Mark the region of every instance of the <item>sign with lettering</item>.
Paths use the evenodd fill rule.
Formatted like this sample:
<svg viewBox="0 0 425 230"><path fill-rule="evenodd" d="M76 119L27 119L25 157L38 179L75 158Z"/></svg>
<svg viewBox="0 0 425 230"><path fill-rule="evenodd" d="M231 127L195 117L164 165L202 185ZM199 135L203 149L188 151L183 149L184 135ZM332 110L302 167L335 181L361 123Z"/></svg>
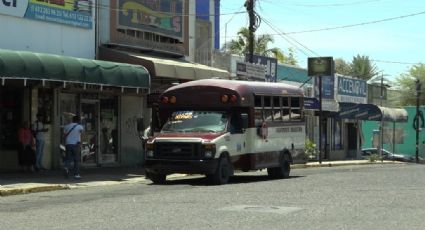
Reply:
<svg viewBox="0 0 425 230"><path fill-rule="evenodd" d="M183 0L163 0L159 1L145 0L119 0L119 6L118 27L125 29L131 29L150 32L174 38L183 41Z"/></svg>
<svg viewBox="0 0 425 230"><path fill-rule="evenodd" d="M251 63L243 62L237 62L236 68L236 74L238 78L256 80L263 80L264 82L265 76L265 66L263 65L259 65Z"/></svg>
<svg viewBox="0 0 425 230"><path fill-rule="evenodd" d="M26 11L28 6L28 0L1 0L0 3L0 14L8 15L18 17L24 17Z"/></svg>
<svg viewBox="0 0 425 230"><path fill-rule="evenodd" d="M257 55L253 55L253 63L259 65L263 65L265 69L265 81L268 82L276 82L277 72L277 60L276 58L268 57ZM248 62L249 55L246 55L246 62Z"/></svg>
<svg viewBox="0 0 425 230"><path fill-rule="evenodd" d="M337 98L339 102L361 103L367 103L367 85L366 81L359 79L350 78L339 76L338 77L338 84L337 88L338 94Z"/></svg>
<svg viewBox="0 0 425 230"><path fill-rule="evenodd" d="M322 98L325 99L334 99L334 87L335 85L333 76L321 76L322 82ZM315 76L314 79L314 92L316 97L319 97L319 76Z"/></svg>
<svg viewBox="0 0 425 230"><path fill-rule="evenodd" d="M92 0L0 0L0 14L26 18L36 20L58 23L89 29L93 28L92 5Z"/></svg>

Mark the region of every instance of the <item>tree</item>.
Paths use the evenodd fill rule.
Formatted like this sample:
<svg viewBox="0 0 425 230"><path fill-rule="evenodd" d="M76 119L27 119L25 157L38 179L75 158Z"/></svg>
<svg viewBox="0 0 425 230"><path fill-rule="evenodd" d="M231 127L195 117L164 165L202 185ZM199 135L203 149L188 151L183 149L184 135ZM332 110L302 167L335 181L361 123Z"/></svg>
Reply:
<svg viewBox="0 0 425 230"><path fill-rule="evenodd" d="M407 73L401 74L396 80L397 84L399 87L401 92L406 92L400 94L400 104L404 106L409 105L416 105L416 84L415 80L418 79L422 84L422 88L421 92L424 92L425 82L425 64L419 64L411 66ZM425 101L425 93L421 93L420 102L421 106Z"/></svg>
<svg viewBox="0 0 425 230"><path fill-rule="evenodd" d="M254 53L259 55L276 58L279 62L294 65L298 64L296 58L295 60L294 50L290 48L288 50L288 54L285 55L281 49L276 47L272 48L268 48L269 43L273 43L274 41L273 37L268 34L263 34L254 39ZM236 54L240 56L245 56L248 52L248 47L249 29L243 26L237 33L238 37L224 44L221 50L228 51L233 54Z"/></svg>
<svg viewBox="0 0 425 230"><path fill-rule="evenodd" d="M357 77L364 80L368 80L374 76L378 73L378 69L377 68L370 60L368 56L364 56L356 55L358 56L354 56L351 65L351 76Z"/></svg>
<svg viewBox="0 0 425 230"><path fill-rule="evenodd" d="M337 58L334 60L335 64L335 72L339 74L341 74L346 76L350 76L352 72L351 65L351 63L347 63L346 61L341 58Z"/></svg>

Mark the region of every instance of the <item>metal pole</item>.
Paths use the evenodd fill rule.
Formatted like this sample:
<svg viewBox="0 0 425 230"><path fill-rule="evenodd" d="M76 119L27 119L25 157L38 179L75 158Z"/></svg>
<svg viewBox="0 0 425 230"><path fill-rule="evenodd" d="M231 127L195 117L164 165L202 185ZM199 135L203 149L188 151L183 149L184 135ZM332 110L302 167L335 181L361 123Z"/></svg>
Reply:
<svg viewBox="0 0 425 230"><path fill-rule="evenodd" d="M254 33L255 29L254 27L255 23L254 4L254 0L246 0L246 7L248 12L249 18L249 32L248 45L249 59L249 63L253 63L254 44Z"/></svg>
<svg viewBox="0 0 425 230"><path fill-rule="evenodd" d="M384 125L383 121L383 117L384 115L382 111L382 114L380 124L380 142L379 146L380 148L379 153L381 161L383 161L382 155L383 149L383 135L384 129L383 125ZM383 104L383 72L381 76L380 94L380 105L382 108Z"/></svg>
<svg viewBox="0 0 425 230"><path fill-rule="evenodd" d="M319 162L321 165L322 161L322 115L323 117L322 110L322 80L321 76L318 76L319 82Z"/></svg>
<svg viewBox="0 0 425 230"><path fill-rule="evenodd" d="M421 84L418 78L416 81L416 112L415 121L414 121L416 125L416 154L415 152L416 163L419 163L419 125L420 127L419 120L419 115L420 117L419 108L419 103Z"/></svg>

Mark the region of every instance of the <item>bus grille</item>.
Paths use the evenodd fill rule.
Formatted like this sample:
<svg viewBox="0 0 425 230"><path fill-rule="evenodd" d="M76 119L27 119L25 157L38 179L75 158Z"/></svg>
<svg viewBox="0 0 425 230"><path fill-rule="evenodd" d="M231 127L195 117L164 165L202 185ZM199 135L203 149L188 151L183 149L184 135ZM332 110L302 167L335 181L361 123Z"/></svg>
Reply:
<svg viewBox="0 0 425 230"><path fill-rule="evenodd" d="M193 143L187 142L189 143L169 142L159 142L155 144L155 158L178 159L200 159L201 157L201 143Z"/></svg>

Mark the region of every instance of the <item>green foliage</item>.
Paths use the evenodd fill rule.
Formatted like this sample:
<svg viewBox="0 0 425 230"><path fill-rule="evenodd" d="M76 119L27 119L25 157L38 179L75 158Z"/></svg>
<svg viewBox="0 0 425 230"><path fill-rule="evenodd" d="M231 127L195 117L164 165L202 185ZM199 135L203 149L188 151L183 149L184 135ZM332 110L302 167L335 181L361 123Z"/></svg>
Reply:
<svg viewBox="0 0 425 230"><path fill-rule="evenodd" d="M339 74L345 75L346 76L350 76L352 71L351 69L351 65L352 64L348 63L341 58L336 58L335 60L334 58L335 66L335 72Z"/></svg>
<svg viewBox="0 0 425 230"><path fill-rule="evenodd" d="M378 73L378 69L377 68L370 60L368 56L364 56L356 55L358 56L354 56L352 62L347 62L340 58L337 58L333 61L335 61L335 72L343 75L356 77L364 80L368 80L374 76Z"/></svg>
<svg viewBox="0 0 425 230"><path fill-rule="evenodd" d="M368 80L374 76L378 73L377 67L371 62L368 56L362 56L358 55L354 57L353 58L351 65L352 72L351 76L357 77L364 80Z"/></svg>
<svg viewBox="0 0 425 230"><path fill-rule="evenodd" d="M295 59L294 50L290 47L286 55L281 49L276 47L272 48L268 48L269 43L274 43L274 39L273 39L272 35L267 34L263 34L254 39L254 53L259 55L276 58L279 62L287 64L297 65L297 60ZM233 39L225 44L221 50L228 51L233 54L236 54L240 56L243 56L248 53L249 45L249 28L243 27L237 32L238 38Z"/></svg>
<svg viewBox="0 0 425 230"><path fill-rule="evenodd" d="M380 156L377 154L371 154L371 155L367 157L367 161L368 160L371 162L375 162L381 160Z"/></svg>
<svg viewBox="0 0 425 230"><path fill-rule="evenodd" d="M317 158L318 154L318 152L316 148L316 144L314 142L307 138L305 141L305 153L310 161Z"/></svg>
<svg viewBox="0 0 425 230"><path fill-rule="evenodd" d="M398 86L401 93L399 98L400 102L400 105L405 106L412 105L416 105L416 84L415 80L418 79L422 84L421 92L424 92L425 86L425 64L419 64L411 66L407 73L401 74L396 80ZM423 105L425 101L425 93L421 93L420 98L420 104Z"/></svg>

